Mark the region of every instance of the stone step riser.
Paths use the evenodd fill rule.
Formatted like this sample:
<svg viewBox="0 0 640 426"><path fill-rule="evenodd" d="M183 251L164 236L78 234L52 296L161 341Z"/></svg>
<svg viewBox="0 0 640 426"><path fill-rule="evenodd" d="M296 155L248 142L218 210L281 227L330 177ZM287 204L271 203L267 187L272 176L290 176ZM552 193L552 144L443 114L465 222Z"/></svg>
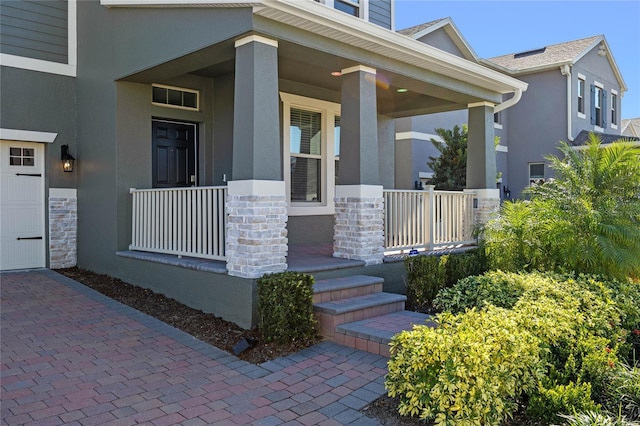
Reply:
<svg viewBox="0 0 640 426"><path fill-rule="evenodd" d="M333 314L322 312L314 312L318 325L318 330L323 337L332 340L336 332L336 327L342 324L368 319L404 310L405 306L404 301L398 301L352 311L333 315Z"/></svg>
<svg viewBox="0 0 640 426"><path fill-rule="evenodd" d="M371 294L382 292L383 288L383 282L372 284L364 286L355 287L314 293L313 298L313 302L314 304L339 300Z"/></svg>
<svg viewBox="0 0 640 426"><path fill-rule="evenodd" d="M377 342L365 337L352 336L342 333L336 331L335 335L330 340L341 345L369 352L374 354L383 356L389 358L390 356L390 347L387 343L381 342Z"/></svg>

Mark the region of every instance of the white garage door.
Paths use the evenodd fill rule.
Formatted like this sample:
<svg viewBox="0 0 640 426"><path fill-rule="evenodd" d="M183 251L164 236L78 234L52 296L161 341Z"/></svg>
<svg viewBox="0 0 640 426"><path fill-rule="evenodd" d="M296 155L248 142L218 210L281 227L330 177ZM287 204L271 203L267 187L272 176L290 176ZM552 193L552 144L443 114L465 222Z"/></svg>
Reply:
<svg viewBox="0 0 640 426"><path fill-rule="evenodd" d="M45 267L45 262L44 167L44 144L36 143L9 141L0 141L0 270L6 270Z"/></svg>

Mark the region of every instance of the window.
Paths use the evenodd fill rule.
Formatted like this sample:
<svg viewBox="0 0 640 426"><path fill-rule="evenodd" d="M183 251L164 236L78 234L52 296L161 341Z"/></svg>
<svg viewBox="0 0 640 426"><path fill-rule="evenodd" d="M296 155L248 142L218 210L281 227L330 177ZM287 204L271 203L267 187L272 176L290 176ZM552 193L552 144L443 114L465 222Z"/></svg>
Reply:
<svg viewBox="0 0 640 426"><path fill-rule="evenodd" d="M9 166L35 166L35 150L31 148L20 148L10 147L9 154Z"/></svg>
<svg viewBox="0 0 640 426"><path fill-rule="evenodd" d="M542 184L545 180L545 176L544 163L529 163L529 181L530 185L538 184Z"/></svg>
<svg viewBox="0 0 640 426"><path fill-rule="evenodd" d="M612 90L611 101L611 115L610 122L612 126L613 127L617 126L618 122L617 115L617 93Z"/></svg>
<svg viewBox="0 0 640 426"><path fill-rule="evenodd" d="M579 77L578 80L578 98L577 102L578 112L580 114L584 114L585 112L584 106L585 86L585 82L584 78Z"/></svg>
<svg viewBox="0 0 640 426"><path fill-rule="evenodd" d="M603 129L606 128L606 119L607 113L606 100L607 96L606 92L600 84L596 83L593 85L591 85L591 124L599 127Z"/></svg>
<svg viewBox="0 0 640 426"><path fill-rule="evenodd" d="M503 128L502 123L502 112L496 112L498 113L494 113L494 128L498 129L502 129Z"/></svg>
<svg viewBox="0 0 640 426"><path fill-rule="evenodd" d="M341 11L357 17L360 16L360 9L359 0L334 0L334 8Z"/></svg>
<svg viewBox="0 0 640 426"><path fill-rule="evenodd" d="M174 87L154 84L152 86L152 104L157 105L176 108L192 110L199 110L199 92L195 90Z"/></svg>
<svg viewBox="0 0 640 426"><path fill-rule="evenodd" d="M285 93L281 93L283 112L284 173L289 201L289 215L300 215L333 214L335 189L339 165L340 133L340 105L328 102Z"/></svg>

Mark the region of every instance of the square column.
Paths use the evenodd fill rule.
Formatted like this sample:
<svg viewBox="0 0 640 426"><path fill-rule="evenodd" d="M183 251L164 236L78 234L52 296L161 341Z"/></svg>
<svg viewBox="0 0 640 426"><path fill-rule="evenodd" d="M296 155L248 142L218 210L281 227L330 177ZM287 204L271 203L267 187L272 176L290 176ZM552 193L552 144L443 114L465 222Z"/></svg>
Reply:
<svg viewBox="0 0 640 426"><path fill-rule="evenodd" d="M228 182L228 193L226 203L227 216L226 235L226 246L227 270L229 275L254 279L268 273L280 272L287 269L286 257L288 252L288 244L286 224L288 219L285 186L284 181L245 180Z"/></svg>
<svg viewBox="0 0 640 426"><path fill-rule="evenodd" d="M383 262L384 252L384 210L383 187L376 185L336 185L334 241L334 257L355 260L364 260L366 265L379 264Z"/></svg>
<svg viewBox="0 0 640 426"><path fill-rule="evenodd" d="M469 118L467 144L468 151L467 156L466 192L471 192L475 193L474 211L476 224L483 224L493 218L500 208L500 191L496 188L497 176L494 124L494 104L486 102L468 104L469 110Z"/></svg>
<svg viewBox="0 0 640 426"><path fill-rule="evenodd" d="M494 104L486 102L478 102L480 103L469 104L469 117L467 143L468 150L467 155L466 187L469 189L495 189L497 172L494 138Z"/></svg>
<svg viewBox="0 0 640 426"><path fill-rule="evenodd" d="M235 42L236 54L235 77L232 180L256 179L261 180L282 180L282 164L279 109L277 41L256 35L250 35Z"/></svg>
<svg viewBox="0 0 640 426"><path fill-rule="evenodd" d="M340 161L340 183L347 185L380 185L379 166L379 157L376 90L376 70L366 66L356 66L342 70L341 103Z"/></svg>

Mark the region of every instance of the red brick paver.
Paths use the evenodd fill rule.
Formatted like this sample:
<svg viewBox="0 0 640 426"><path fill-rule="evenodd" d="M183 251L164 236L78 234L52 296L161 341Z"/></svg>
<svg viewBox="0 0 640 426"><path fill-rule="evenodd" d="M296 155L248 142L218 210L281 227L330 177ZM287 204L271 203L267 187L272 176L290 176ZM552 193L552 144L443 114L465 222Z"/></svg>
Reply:
<svg viewBox="0 0 640 426"><path fill-rule="evenodd" d="M384 393L383 378L386 373L386 358L325 342L296 354L256 366L245 362L156 320L118 303L52 271L38 270L0 274L1 294L1 421L3 425L41 424L126 425L143 423L156 425L175 424L262 424L275 425L290 422L297 424L378 424L375 420L365 417L359 410Z"/></svg>

